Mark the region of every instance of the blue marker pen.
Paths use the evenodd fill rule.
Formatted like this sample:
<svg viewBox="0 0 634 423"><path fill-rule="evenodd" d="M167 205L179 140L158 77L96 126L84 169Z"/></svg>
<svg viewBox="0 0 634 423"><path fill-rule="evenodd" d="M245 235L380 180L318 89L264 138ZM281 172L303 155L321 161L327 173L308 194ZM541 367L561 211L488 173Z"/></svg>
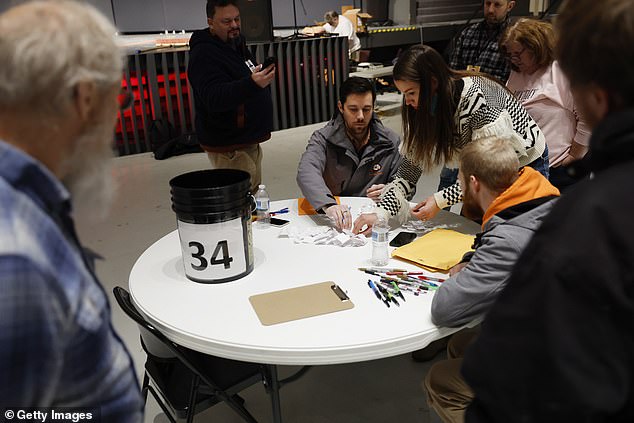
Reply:
<svg viewBox="0 0 634 423"><path fill-rule="evenodd" d="M368 285L373 291L378 299L385 304L386 304L387 307L390 307L389 303L383 300L383 298L381 294L374 283L371 279L368 279Z"/></svg>

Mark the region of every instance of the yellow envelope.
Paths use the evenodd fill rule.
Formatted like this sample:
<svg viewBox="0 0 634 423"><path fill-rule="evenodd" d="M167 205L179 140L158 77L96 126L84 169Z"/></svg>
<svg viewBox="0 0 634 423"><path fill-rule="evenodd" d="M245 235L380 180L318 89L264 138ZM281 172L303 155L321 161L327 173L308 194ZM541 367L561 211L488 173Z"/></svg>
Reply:
<svg viewBox="0 0 634 423"><path fill-rule="evenodd" d="M446 271L460 262L465 253L472 250L472 246L474 241L474 236L460 233L452 230L442 229L435 229L412 242L396 249L392 253L393 257L402 259L427 268L435 269Z"/></svg>

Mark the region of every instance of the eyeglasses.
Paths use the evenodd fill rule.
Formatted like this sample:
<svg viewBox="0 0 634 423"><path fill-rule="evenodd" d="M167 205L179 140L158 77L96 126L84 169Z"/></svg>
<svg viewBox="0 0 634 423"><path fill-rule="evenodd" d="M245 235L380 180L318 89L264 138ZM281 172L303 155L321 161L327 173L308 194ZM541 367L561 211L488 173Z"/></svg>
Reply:
<svg viewBox="0 0 634 423"><path fill-rule="evenodd" d="M526 49L526 47L524 47L518 52L514 52L512 53L508 52L506 53L506 57L511 60L518 59L519 59Z"/></svg>
<svg viewBox="0 0 634 423"><path fill-rule="evenodd" d="M117 97L118 102L120 110L122 111L128 109L132 104L134 100L134 96L133 93L125 88L122 88L119 93Z"/></svg>

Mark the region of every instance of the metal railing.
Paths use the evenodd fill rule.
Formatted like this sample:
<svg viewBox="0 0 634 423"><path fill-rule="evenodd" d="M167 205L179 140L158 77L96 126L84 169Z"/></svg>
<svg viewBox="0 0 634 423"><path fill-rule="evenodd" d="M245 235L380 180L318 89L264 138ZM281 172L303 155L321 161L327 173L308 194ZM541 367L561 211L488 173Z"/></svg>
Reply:
<svg viewBox="0 0 634 423"><path fill-rule="evenodd" d="M348 41L344 36L323 38L303 39L248 45L258 63L263 62L266 57L273 56L277 58L277 74L271 86L273 105L273 130L280 130L325 121L331 118L335 111L339 87L349 74ZM115 136L116 150L120 156L151 151L151 144L153 123L158 120L169 123L176 135L194 132L195 106L186 74L189 57L188 47L166 51L135 54L127 57L127 66L123 76L122 84L133 92L135 100L132 108L119 113Z"/></svg>

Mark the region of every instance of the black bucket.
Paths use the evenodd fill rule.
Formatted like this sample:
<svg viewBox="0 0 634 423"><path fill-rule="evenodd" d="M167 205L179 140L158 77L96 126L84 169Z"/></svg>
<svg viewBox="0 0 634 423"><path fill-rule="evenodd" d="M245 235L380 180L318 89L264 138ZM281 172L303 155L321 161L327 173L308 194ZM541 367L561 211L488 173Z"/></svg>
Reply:
<svg viewBox="0 0 634 423"><path fill-rule="evenodd" d="M186 276L192 281L204 283L219 283L232 281L247 275L253 270L253 254L251 224L251 215L254 202L249 191L250 183L250 175L244 171L229 169L216 169L189 172L175 177L170 180L172 208L176 214Z"/></svg>

